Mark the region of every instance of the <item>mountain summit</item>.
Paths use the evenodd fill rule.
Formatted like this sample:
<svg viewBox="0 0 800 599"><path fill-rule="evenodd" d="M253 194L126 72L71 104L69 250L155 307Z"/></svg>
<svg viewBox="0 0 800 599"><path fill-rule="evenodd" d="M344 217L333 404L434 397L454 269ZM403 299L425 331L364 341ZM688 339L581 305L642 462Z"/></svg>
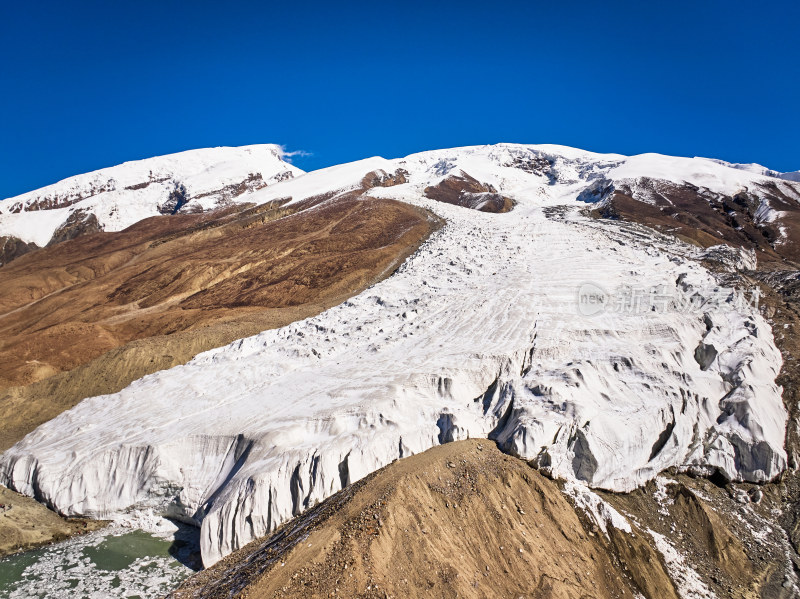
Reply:
<svg viewBox="0 0 800 599"><path fill-rule="evenodd" d="M281 146L265 144L233 148L225 147L194 150L132 162L68 178L57 183L0 202L0 265L31 249L73 238L83 234L101 231L115 232L126 228L147 217L178 212L199 212L224 206L243 194L303 173L300 169L284 161Z"/></svg>

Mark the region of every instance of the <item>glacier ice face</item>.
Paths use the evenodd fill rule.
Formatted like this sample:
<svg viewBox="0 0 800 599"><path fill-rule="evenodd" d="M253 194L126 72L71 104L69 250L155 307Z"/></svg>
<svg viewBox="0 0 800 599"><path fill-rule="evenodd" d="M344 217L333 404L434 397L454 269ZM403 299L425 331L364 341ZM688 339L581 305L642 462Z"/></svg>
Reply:
<svg viewBox="0 0 800 599"><path fill-rule="evenodd" d="M200 526L203 560L207 566L345 486L394 460L447 441L479 436L495 439L504 450L532 461L555 476L583 480L593 487L629 491L671 466L704 474L718 470L730 479L758 482L774 478L786 465L783 439L787 416L775 380L782 363L769 328L756 309L719 285L699 263L701 252L635 225L593 220L581 215L576 196L625 159L548 146L506 146L433 151L390 162L375 158L336 172L332 189L351 188L377 164L389 173L400 167L409 173L407 184L369 190L371 196L390 197L426 207L448 221L394 275L344 303L317 316L201 354L185 365L144 377L117 394L88 399L34 431L0 457L0 481L65 513L103 517L144 505ZM496 216L423 199L423 188L461 170L517 201L514 211ZM254 193L262 202L281 196L298 201L319 189L327 175L322 170Z"/></svg>

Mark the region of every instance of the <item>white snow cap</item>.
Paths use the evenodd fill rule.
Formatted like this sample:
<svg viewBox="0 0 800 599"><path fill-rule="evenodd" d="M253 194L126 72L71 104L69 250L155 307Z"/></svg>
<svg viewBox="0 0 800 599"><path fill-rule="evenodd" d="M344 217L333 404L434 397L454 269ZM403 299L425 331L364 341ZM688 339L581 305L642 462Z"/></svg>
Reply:
<svg viewBox="0 0 800 599"><path fill-rule="evenodd" d="M78 209L94 213L104 231L119 231L145 218L160 214L159 207L168 199L176 184L183 184L193 205L206 209L214 208L222 193L214 193L250 180L256 186L299 175L304 171L282 160L284 150L279 145L265 144L239 147L223 147L193 150L143 160L133 161L69 178L43 188L0 201L0 235L9 235L44 247L57 229ZM58 206L52 209L36 209L40 206ZM238 196L237 201L246 201L244 197Z"/></svg>

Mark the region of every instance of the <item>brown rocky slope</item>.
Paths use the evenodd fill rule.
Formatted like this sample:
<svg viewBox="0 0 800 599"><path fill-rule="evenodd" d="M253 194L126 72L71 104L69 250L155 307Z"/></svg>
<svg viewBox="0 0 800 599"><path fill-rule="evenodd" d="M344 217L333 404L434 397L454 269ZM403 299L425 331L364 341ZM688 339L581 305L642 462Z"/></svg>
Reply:
<svg viewBox="0 0 800 599"><path fill-rule="evenodd" d="M503 454L489 441L470 440L443 445L394 463L347 488L283 527L266 539L257 540L190 579L170 596L174 599L197 597L287 598L338 597L366 598L465 597L634 598L640 587L616 565L619 559L602 533L591 532L556 484L519 460ZM637 569L641 584L666 599L678 597L656 553L638 538L628 539L636 554L629 567Z"/></svg>
<svg viewBox="0 0 800 599"><path fill-rule="evenodd" d="M778 532L767 521L782 500L775 487L742 486L723 487L707 480L669 474L630 494L599 493L600 497L628 520L630 532L605 523L605 531L598 526L598 520L564 492L562 483L548 479L522 461L501 453L490 440L452 442L398 461L352 485L267 536L252 543L186 581L170 599L351 597L355 598L444 597L578 598L643 597L650 599L697 597L790 599L793 590L784 584L784 555ZM677 554L662 553L655 536L664 537ZM756 497L763 492L757 503L738 494Z"/></svg>
<svg viewBox="0 0 800 599"><path fill-rule="evenodd" d="M769 554L735 515L741 505L711 482L679 476L662 479L662 488L652 483L630 495L603 494L604 499L628 518L630 532L607 524L605 533L595 519L563 491L563 484L546 478L523 461L501 453L490 440L470 440L446 444L394 463L347 488L262 539L255 541L190 579L172 594L171 599L235 597L248 599L338 597L366 598L461 597L587 598L644 597L648 599L676 598L689 592L735 598L785 597L783 586L768 583L777 556ZM666 537L690 564L691 572L683 570L660 551L651 530Z"/></svg>
<svg viewBox="0 0 800 599"><path fill-rule="evenodd" d="M46 509L32 498L26 497L0 486L0 557L54 542L100 528L108 524L104 521L81 519L65 519Z"/></svg>
<svg viewBox="0 0 800 599"><path fill-rule="evenodd" d="M120 232L88 235L25 255L0 270L0 419L4 424L0 439L2 451L29 431L88 396L115 392L142 375L185 362L200 352L261 331L308 317L340 302L392 272L436 226L436 220L422 210L390 200L363 199L354 195L309 208L309 204L286 208L275 205L227 209L210 213L153 217Z"/></svg>

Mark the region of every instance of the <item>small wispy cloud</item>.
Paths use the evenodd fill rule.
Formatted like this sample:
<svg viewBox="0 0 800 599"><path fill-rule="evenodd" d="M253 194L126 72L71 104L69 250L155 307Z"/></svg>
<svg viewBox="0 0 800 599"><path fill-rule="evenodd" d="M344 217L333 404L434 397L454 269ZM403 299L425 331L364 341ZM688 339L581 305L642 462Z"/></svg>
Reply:
<svg viewBox="0 0 800 599"><path fill-rule="evenodd" d="M293 158L298 157L308 157L313 156L314 153L303 150L296 150L290 151L284 146L280 146L281 150L281 158L291 163Z"/></svg>

